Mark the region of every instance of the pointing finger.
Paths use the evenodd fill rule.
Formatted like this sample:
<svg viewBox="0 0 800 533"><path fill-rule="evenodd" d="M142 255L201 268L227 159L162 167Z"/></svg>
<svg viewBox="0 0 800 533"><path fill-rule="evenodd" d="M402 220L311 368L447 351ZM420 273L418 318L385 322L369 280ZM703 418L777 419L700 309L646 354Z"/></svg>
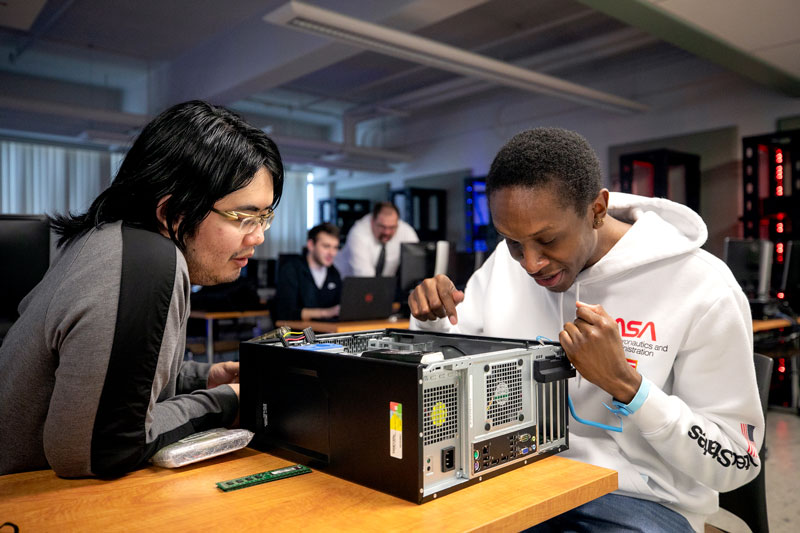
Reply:
<svg viewBox="0 0 800 533"><path fill-rule="evenodd" d="M442 304L444 315L448 317L451 324L456 325L458 321L456 306L464 300L464 292L457 290L451 280L443 275L436 277L438 295Z"/></svg>

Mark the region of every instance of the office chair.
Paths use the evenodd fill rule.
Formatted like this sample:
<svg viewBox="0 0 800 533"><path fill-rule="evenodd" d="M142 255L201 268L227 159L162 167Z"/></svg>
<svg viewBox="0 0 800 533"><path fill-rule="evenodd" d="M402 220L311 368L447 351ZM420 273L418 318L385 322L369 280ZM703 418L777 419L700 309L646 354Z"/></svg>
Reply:
<svg viewBox="0 0 800 533"><path fill-rule="evenodd" d="M49 267L50 255L50 230L49 221L45 215L23 215L1 214L0 220L0 293L0 344L11 326L18 317L17 308L20 302L41 280Z"/></svg>
<svg viewBox="0 0 800 533"><path fill-rule="evenodd" d="M743 520L754 533L768 533L769 529L767 514L767 502L766 498L765 477L766 466L764 462L766 455L766 442L763 442L759 456L761 463L761 469L757 477L747 484L732 491L719 494L719 506ZM773 360L769 357L755 353L754 360L757 382L764 418L766 423L768 397L773 365Z"/></svg>

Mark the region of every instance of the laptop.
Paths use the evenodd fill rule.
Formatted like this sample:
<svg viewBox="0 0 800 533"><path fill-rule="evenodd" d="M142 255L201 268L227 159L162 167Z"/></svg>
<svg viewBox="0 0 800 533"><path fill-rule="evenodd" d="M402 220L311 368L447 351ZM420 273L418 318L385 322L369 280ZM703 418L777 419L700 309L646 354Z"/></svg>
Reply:
<svg viewBox="0 0 800 533"><path fill-rule="evenodd" d="M349 321L385 319L391 316L397 281L395 277L348 277L343 279L340 306L340 313L336 321Z"/></svg>

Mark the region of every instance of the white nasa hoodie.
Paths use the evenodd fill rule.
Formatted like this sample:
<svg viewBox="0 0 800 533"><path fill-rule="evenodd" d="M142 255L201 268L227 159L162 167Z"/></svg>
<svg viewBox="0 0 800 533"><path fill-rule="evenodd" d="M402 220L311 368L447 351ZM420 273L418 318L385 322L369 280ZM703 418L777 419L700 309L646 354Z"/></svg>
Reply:
<svg viewBox="0 0 800 533"><path fill-rule="evenodd" d="M534 339L539 335L556 341L565 323L575 318L575 301L602 305L619 325L628 362L652 384L647 399L637 412L623 419L622 433L584 425L571 419L568 451L561 455L619 471L619 494L656 501L684 515L696 531L703 531L705 518L718 509L718 491L729 491L755 478L761 465L756 451L763 441L764 423L754 372L751 316L747 300L725 263L700 248L708 236L703 220L689 208L667 200L611 192L609 203L609 215L634 225L601 260L578 275L574 284L565 293L554 293L538 285L511 256L504 241L467 283L464 301L457 307L458 325L452 326L446 318L431 322L412 321L412 328L499 337ZM617 426L620 422L602 403L612 405L610 395L579 376L570 380L569 391L579 418Z"/></svg>

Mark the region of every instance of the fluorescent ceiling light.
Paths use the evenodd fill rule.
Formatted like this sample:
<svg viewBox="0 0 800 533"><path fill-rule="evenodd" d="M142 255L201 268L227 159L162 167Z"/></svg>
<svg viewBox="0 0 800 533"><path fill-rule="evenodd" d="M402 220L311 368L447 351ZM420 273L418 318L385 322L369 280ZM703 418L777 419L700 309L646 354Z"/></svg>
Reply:
<svg viewBox="0 0 800 533"><path fill-rule="evenodd" d="M362 48L463 75L529 91L567 99L595 107L625 112L649 110L648 106L638 102L576 84L421 37L350 17L331 11L295 1L291 1L263 17L266 21L338 40Z"/></svg>

